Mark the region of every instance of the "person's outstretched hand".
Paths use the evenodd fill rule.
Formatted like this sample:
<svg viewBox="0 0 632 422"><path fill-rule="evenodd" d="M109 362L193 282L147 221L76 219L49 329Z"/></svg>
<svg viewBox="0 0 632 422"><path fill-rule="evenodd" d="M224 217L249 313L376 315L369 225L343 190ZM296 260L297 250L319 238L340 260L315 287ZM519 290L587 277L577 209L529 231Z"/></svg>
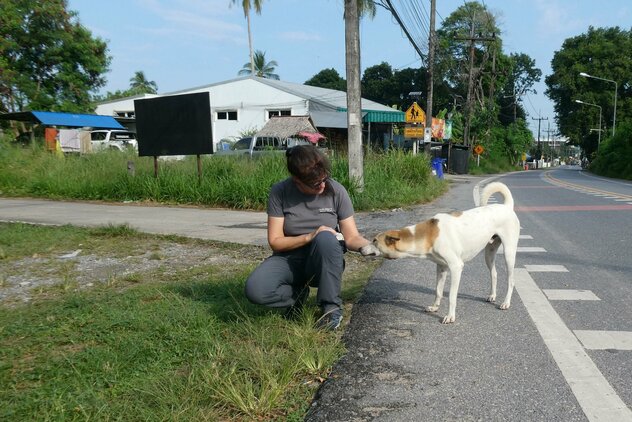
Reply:
<svg viewBox="0 0 632 422"><path fill-rule="evenodd" d="M372 244L370 243L360 248L359 252L364 256L380 256L381 254L378 248Z"/></svg>

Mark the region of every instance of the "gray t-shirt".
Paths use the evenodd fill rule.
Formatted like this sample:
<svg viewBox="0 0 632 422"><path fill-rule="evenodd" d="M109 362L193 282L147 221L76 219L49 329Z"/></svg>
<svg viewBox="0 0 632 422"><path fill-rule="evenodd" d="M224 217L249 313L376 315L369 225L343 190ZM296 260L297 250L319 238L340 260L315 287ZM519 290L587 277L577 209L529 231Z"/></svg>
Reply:
<svg viewBox="0 0 632 422"><path fill-rule="evenodd" d="M270 192L267 211L269 217L284 217L284 235L289 236L295 236L310 233L322 225L330 227L335 229L339 221L354 215L354 211L351 200L345 188L339 182L328 178L326 191L319 195L311 195L301 192L291 177L273 185Z"/></svg>

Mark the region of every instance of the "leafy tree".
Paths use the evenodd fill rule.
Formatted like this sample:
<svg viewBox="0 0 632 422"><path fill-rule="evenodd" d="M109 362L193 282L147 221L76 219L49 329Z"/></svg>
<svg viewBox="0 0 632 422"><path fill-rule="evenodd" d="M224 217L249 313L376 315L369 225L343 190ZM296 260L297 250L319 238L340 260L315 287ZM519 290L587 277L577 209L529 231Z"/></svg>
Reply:
<svg viewBox="0 0 632 422"><path fill-rule="evenodd" d="M511 53L509 57L509 69L506 70L507 74L506 81L498 99L501 110L500 121L504 124L508 124L514 122L519 118L526 119L526 113L522 104L522 98L527 92L538 93L532 88L535 83L540 81L542 73L541 70L535 67L535 61L529 56L523 53Z"/></svg>
<svg viewBox="0 0 632 422"><path fill-rule="evenodd" d="M554 103L557 124L560 132L574 143L580 145L590 157L597 148L597 131L590 131L599 127L599 108L583 106L574 101L579 100L601 106L604 123L612 125L614 106L614 84L580 76L581 72L607 79L618 81L617 125L632 117L632 91L625 81L632 81L632 56L622 53L632 51L632 31L626 31L619 28L595 28L591 26L586 33L565 40L560 50L555 53L551 64L553 72L544 79L548 89L544 92ZM604 137L608 135L608 131L603 131L601 140L605 141Z"/></svg>
<svg viewBox="0 0 632 422"><path fill-rule="evenodd" d="M108 91L105 96L96 95L93 100L98 103L101 102L130 97L147 93L152 94L156 94L158 90L157 84L153 81L147 80L143 71L136 71L134 75L130 80L130 87L126 90L117 90L113 92Z"/></svg>
<svg viewBox="0 0 632 422"><path fill-rule="evenodd" d="M457 93L465 98L467 94L467 90L470 56L470 48L471 44L469 38L473 36L480 38L495 38L495 41L483 41L474 43L474 86L480 86L481 73L492 57L492 53L499 50L502 45L499 35L500 31L496 24L495 17L481 4L477 2L468 2L458 8L447 18L443 22L442 26L437 31L437 48L435 60L435 71L437 75L441 74L448 85Z"/></svg>
<svg viewBox="0 0 632 422"><path fill-rule="evenodd" d="M265 56L265 52L258 50L254 54L254 64L255 76L271 79L279 80L280 79L278 75L274 73L275 69L278 65L276 61L273 60L267 63ZM240 75L250 75L252 74L250 61L243 66L243 68L237 73Z"/></svg>
<svg viewBox="0 0 632 422"><path fill-rule="evenodd" d="M617 128L615 136L602 143L599 149L597 156L590 166L591 171L605 176L632 180L632 120L621 122L621 125L617 124Z"/></svg>
<svg viewBox="0 0 632 422"><path fill-rule="evenodd" d="M342 91L346 91L346 83L345 79L341 77L337 71L334 68L324 69L316 74L311 78L304 83L307 85L325 88L338 90Z"/></svg>
<svg viewBox="0 0 632 422"><path fill-rule="evenodd" d="M388 63L383 62L378 65L373 66L365 69L364 73L361 80L362 91L363 97L377 102L382 104L391 105L396 104L400 99L400 92L398 91L392 68Z"/></svg>
<svg viewBox="0 0 632 422"><path fill-rule="evenodd" d="M130 90L134 92L134 95L148 93L152 94L156 94L158 89L156 82L147 80L147 79L143 71L136 71L134 75L130 80Z"/></svg>
<svg viewBox="0 0 632 422"><path fill-rule="evenodd" d="M9 112L28 109L53 111L86 112L92 108L90 92L96 90L105 84L104 74L107 70L111 59L107 54L107 43L98 37L94 38L90 32L78 22L76 12L67 10L67 0L0 0L0 111Z"/></svg>

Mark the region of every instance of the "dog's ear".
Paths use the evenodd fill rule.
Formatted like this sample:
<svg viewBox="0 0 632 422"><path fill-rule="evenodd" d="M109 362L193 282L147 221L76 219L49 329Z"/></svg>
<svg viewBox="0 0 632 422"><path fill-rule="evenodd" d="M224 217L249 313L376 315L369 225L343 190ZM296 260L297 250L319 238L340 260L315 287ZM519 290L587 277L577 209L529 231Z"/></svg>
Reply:
<svg viewBox="0 0 632 422"><path fill-rule="evenodd" d="M385 233L385 244L388 246L393 246L396 242L400 240L400 236L398 231L389 231Z"/></svg>

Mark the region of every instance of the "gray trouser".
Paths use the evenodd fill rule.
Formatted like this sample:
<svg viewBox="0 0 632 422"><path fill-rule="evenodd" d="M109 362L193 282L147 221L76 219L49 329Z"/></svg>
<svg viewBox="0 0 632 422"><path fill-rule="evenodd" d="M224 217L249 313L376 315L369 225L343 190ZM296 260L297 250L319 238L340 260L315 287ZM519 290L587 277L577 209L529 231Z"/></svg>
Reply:
<svg viewBox="0 0 632 422"><path fill-rule="evenodd" d="M275 308L284 308L293 305L302 291L310 286L318 288L317 295L317 304L326 312L334 308L339 308L343 305L340 296L344 263L344 250L341 244L331 232L320 232L311 243L295 250L274 254L263 261L250 275L246 281L245 294L250 302Z"/></svg>

